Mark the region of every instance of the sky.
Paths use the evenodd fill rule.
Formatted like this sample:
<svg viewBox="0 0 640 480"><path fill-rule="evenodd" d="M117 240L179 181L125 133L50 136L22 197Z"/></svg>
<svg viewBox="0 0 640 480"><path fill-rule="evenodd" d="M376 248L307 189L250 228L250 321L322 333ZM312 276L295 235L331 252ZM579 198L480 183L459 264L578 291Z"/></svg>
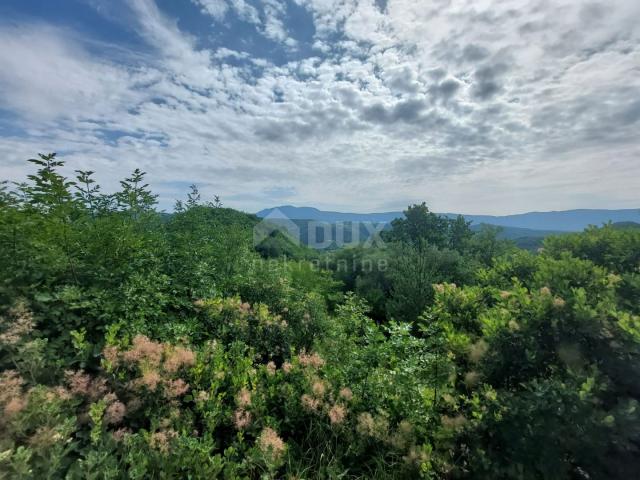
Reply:
<svg viewBox="0 0 640 480"><path fill-rule="evenodd" d="M120 0L5 0L0 3L0 179L23 180L29 169L25 160L40 152L58 152L70 177L76 169L93 169L104 190L111 191L137 166L145 171L163 209L170 210L175 200L184 198L190 184L196 184L206 200L218 194L225 205L251 212L283 204L356 212L394 211L424 200L434 211L476 214L501 214L581 208L640 208L640 2L636 0L579 1L575 0Z"/></svg>

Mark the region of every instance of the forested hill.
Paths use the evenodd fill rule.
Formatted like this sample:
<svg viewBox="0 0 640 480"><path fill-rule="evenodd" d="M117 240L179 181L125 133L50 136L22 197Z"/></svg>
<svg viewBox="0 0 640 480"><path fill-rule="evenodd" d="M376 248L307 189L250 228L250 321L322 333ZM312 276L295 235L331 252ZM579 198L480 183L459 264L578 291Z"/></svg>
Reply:
<svg viewBox="0 0 640 480"><path fill-rule="evenodd" d="M559 231L580 231L591 225L599 226L609 222L633 222L640 223L640 208L638 209L620 209L616 210L596 209L586 209L544 212L533 212L511 215L500 216L482 215L464 215L465 219L476 225L482 224L536 230ZM303 220L315 220L333 223L341 221L376 222L388 223L395 219L403 216L402 212L369 213L365 214L324 211L308 207L280 206L259 211L256 215L261 218L268 217L273 211L277 210L290 219ZM444 213L440 215L455 218L458 214Z"/></svg>

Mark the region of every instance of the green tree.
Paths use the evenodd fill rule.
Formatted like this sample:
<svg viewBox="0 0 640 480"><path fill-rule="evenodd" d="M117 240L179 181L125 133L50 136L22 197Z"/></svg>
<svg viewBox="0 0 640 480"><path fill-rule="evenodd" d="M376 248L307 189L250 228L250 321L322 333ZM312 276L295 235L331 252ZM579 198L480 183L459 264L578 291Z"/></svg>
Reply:
<svg viewBox="0 0 640 480"><path fill-rule="evenodd" d="M430 211L424 202L421 205L415 204L408 207L404 212L404 218L399 218L392 221L390 231L384 232L385 240L389 241L406 243L416 248L421 248L427 244L442 247L448 246L448 232L449 220Z"/></svg>
<svg viewBox="0 0 640 480"><path fill-rule="evenodd" d="M387 311L390 318L411 322L415 321L432 302L434 293L433 285L445 281L462 281L466 276L464 261L460 254L452 250L441 250L428 244L424 240L416 246L409 244L399 244L392 256L389 271L389 276L391 283L391 293L387 305Z"/></svg>

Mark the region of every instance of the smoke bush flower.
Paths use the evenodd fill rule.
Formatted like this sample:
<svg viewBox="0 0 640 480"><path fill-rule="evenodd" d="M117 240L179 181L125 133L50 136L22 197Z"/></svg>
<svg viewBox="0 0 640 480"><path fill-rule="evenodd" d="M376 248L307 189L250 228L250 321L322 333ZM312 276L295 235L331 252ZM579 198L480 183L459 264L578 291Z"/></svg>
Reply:
<svg viewBox="0 0 640 480"><path fill-rule="evenodd" d="M65 378L69 386L70 391L75 395L80 395L85 396L89 394L91 379L89 375L79 371L75 371L67 370L65 373Z"/></svg>
<svg viewBox="0 0 640 480"><path fill-rule="evenodd" d="M194 352L188 349L180 347L177 347L170 352L165 360L164 365L164 370L170 373L176 373L180 368L194 366L196 358Z"/></svg>
<svg viewBox="0 0 640 480"><path fill-rule="evenodd" d="M372 415L367 412L363 412L358 416L356 430L360 435L365 436L374 436L375 430L375 423Z"/></svg>
<svg viewBox="0 0 640 480"><path fill-rule="evenodd" d="M236 397L236 402L238 406L242 408L247 407L251 405L252 396L250 391L246 388L242 388L238 393Z"/></svg>
<svg viewBox="0 0 640 480"><path fill-rule="evenodd" d="M149 445L153 448L165 454L169 452L170 443L171 439L175 438L177 435L177 433L169 428L168 430L155 432L150 436L149 441Z"/></svg>
<svg viewBox="0 0 640 480"><path fill-rule="evenodd" d="M123 441L125 436L131 433L131 430L127 428L123 427L118 429L113 432L112 431L112 436L115 441L119 442Z"/></svg>
<svg viewBox="0 0 640 480"><path fill-rule="evenodd" d="M286 444L279 436L276 431L269 427L265 427L262 431L258 439L258 446L262 453L266 455L271 456L273 460L279 460L286 450Z"/></svg>
<svg viewBox="0 0 640 480"><path fill-rule="evenodd" d="M314 368L319 368L325 365L325 361L319 354L315 353L308 355L304 352L299 355L300 363L304 366L310 366Z"/></svg>
<svg viewBox="0 0 640 480"><path fill-rule="evenodd" d="M115 401L109 405L106 409L104 418L107 424L116 424L120 423L123 419L126 413L126 407L123 403L119 401Z"/></svg>
<svg viewBox="0 0 640 480"><path fill-rule="evenodd" d="M156 371L151 370L144 372L142 377L137 379L130 382L132 387L144 387L150 391L155 391L160 383L161 379L160 374Z"/></svg>
<svg viewBox="0 0 640 480"><path fill-rule="evenodd" d="M105 346L102 352L104 358L111 366L116 367L119 365L120 357L120 353L119 349L115 346L107 345L109 346Z"/></svg>
<svg viewBox="0 0 640 480"><path fill-rule="evenodd" d="M301 403L304 408L309 411L316 411L318 410L320 405L321 405L321 401L307 394L303 394L301 397Z"/></svg>
<svg viewBox="0 0 640 480"><path fill-rule="evenodd" d="M444 414L441 418L441 422L444 427L449 428L456 430L460 429L466 424L467 420L463 415L458 415L454 417L450 417Z"/></svg>
<svg viewBox="0 0 640 480"><path fill-rule="evenodd" d="M562 308L565 306L566 302L565 300L560 297L556 297L553 302L553 306L557 308Z"/></svg>
<svg viewBox="0 0 640 480"><path fill-rule="evenodd" d="M269 361L266 366L266 371L268 375L275 375L276 371L276 366L274 362L273 361Z"/></svg>
<svg viewBox="0 0 640 480"><path fill-rule="evenodd" d="M312 386L312 390L315 396L320 398L324 396L327 388L325 383L320 380L318 380L314 382Z"/></svg>
<svg viewBox="0 0 640 480"><path fill-rule="evenodd" d="M467 387L472 387L476 385L479 381L480 379L480 375L478 372L474 371L470 371L465 374L464 378L464 382Z"/></svg>
<svg viewBox="0 0 640 480"><path fill-rule="evenodd" d="M374 418L369 412L363 412L358 416L356 430L359 434L366 437L367 436L375 438L379 440L383 440L387 438L389 426L388 420L383 416L377 416Z"/></svg>
<svg viewBox="0 0 640 480"><path fill-rule="evenodd" d="M241 430L247 427L251 424L252 418L251 413L243 409L237 409L234 413L234 424L236 429Z"/></svg>
<svg viewBox="0 0 640 480"><path fill-rule="evenodd" d="M330 421L332 425L338 425L342 423L345 419L347 414L347 410L344 406L340 405L335 405L329 410L328 414Z"/></svg>
<svg viewBox="0 0 640 480"><path fill-rule="evenodd" d="M165 395L169 398L175 398L183 395L189 390L189 386L184 380L180 379L174 380L168 380L165 384Z"/></svg>
<svg viewBox="0 0 640 480"><path fill-rule="evenodd" d="M72 398L72 394L65 387L61 386L55 386L50 389L46 394L46 399L50 402L57 400L66 401Z"/></svg>
<svg viewBox="0 0 640 480"><path fill-rule="evenodd" d="M27 403L25 400L17 397L13 397L7 402L4 407L4 413L7 418L11 418L19 413L26 407Z"/></svg>
<svg viewBox="0 0 640 480"><path fill-rule="evenodd" d="M152 366L156 367L159 366L162 357L163 349L163 345L159 343L151 341L149 338L143 335L138 335L133 339L132 348L123 355L124 359L130 362L147 363Z"/></svg>
<svg viewBox="0 0 640 480"><path fill-rule="evenodd" d="M6 404L13 398L22 396L22 386L24 385L24 381L17 371L13 370L5 370L0 376L0 404Z"/></svg>
<svg viewBox="0 0 640 480"><path fill-rule="evenodd" d="M11 317L11 321L7 322L9 325L7 329L0 335L0 343L11 346L18 344L24 337L33 331L34 325L32 313L28 310L23 302L19 302L16 306L9 310L9 316ZM5 323L3 318L0 323Z"/></svg>
<svg viewBox="0 0 640 480"><path fill-rule="evenodd" d="M481 339L476 342L470 346L468 354L469 360L474 363L478 363L484 356L488 350L489 347L486 341Z"/></svg>
<svg viewBox="0 0 640 480"><path fill-rule="evenodd" d="M343 399L347 401L349 401L353 398L353 394L351 389L348 387L343 387L339 392L339 396Z"/></svg>

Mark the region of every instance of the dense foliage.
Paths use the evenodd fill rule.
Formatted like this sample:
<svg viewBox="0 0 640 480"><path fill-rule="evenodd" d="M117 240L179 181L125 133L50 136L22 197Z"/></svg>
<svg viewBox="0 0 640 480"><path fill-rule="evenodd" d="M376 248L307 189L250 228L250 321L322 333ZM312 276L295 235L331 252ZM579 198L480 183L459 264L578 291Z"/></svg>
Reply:
<svg viewBox="0 0 640 480"><path fill-rule="evenodd" d="M158 213L143 172L135 171L115 194L103 194L89 172L79 172L74 182L62 177L63 163L52 154L30 160L36 171L23 183L0 190L0 478L468 478L511 479L634 478L640 470L640 231L602 226L579 234L548 238L538 254L518 250L489 229L474 234L462 217L452 221L430 213L424 204L411 206L384 236L384 246L348 248L320 254L291 243L287 236L276 232L254 247L252 231L259 219L212 203L203 203L196 187L171 215Z"/></svg>

